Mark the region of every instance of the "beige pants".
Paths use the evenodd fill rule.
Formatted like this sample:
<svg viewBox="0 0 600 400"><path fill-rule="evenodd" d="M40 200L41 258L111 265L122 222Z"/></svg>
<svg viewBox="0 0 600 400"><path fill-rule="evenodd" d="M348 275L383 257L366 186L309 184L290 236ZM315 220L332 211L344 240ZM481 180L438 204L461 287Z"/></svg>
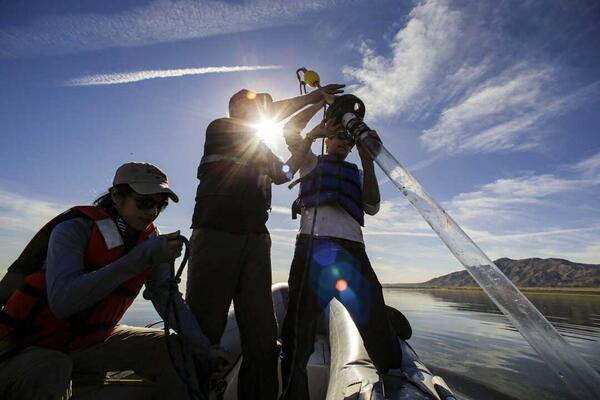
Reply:
<svg viewBox="0 0 600 400"><path fill-rule="evenodd" d="M138 375L156 383L155 398L187 399L186 389L173 368L166 348L163 331L154 329L124 326L120 325L108 339L96 345L67 354L61 352L33 346L26 349L0 364L0 398L8 400L18 399L39 400L71 399L71 374L104 374L109 371L133 370Z"/></svg>

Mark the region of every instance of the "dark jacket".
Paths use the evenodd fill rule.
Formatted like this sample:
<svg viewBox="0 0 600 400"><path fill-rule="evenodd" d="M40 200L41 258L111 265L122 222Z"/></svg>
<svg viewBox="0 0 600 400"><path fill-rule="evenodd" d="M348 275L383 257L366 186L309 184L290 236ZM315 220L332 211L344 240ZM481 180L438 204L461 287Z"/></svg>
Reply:
<svg viewBox="0 0 600 400"><path fill-rule="evenodd" d="M207 128L203 157L198 169L197 177L200 181L196 195L196 203L191 228L208 228L233 233L267 233L266 223L271 200L271 183L280 184L290 180L283 163L254 134L252 129L239 120L228 118L214 120Z"/></svg>

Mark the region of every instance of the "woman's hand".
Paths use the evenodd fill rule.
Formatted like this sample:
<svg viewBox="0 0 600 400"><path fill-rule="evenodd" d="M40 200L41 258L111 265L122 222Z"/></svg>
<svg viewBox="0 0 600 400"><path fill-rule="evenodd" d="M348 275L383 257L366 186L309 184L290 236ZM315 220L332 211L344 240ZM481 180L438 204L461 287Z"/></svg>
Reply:
<svg viewBox="0 0 600 400"><path fill-rule="evenodd" d="M181 256L182 252L183 245L183 241L177 237L181 236L180 235L180 231L176 231L171 233L158 236L158 239L166 240L166 248L161 257L163 262L170 262L176 259Z"/></svg>

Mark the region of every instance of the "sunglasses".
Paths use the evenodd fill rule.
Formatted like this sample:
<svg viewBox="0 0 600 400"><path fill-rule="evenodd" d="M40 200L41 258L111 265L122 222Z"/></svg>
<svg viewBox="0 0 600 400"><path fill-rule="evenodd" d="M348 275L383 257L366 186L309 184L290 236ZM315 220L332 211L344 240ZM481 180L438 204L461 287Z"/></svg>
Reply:
<svg viewBox="0 0 600 400"><path fill-rule="evenodd" d="M337 139L344 140L352 145L356 144L355 143L354 139L350 136L344 132L338 132L334 134L329 136L327 136L331 139L335 138Z"/></svg>
<svg viewBox="0 0 600 400"><path fill-rule="evenodd" d="M148 210L155 208L161 213L168 205L168 199L162 199L158 200L150 196L146 196L142 197L133 196L135 202L138 209L143 211Z"/></svg>

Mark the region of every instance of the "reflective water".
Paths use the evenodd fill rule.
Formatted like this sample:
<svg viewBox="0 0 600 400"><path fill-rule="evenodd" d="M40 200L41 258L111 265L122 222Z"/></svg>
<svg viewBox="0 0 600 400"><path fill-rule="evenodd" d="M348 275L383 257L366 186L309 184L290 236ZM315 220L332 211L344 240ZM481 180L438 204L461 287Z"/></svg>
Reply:
<svg viewBox="0 0 600 400"><path fill-rule="evenodd" d="M386 289L385 294L387 303L401 310L411 322L414 334L409 341L425 363L435 372L443 376L461 399L570 399L570 395L561 383L489 299L481 291ZM596 370L600 371L600 296L567 294L527 293L527 297L549 320L567 340Z"/></svg>
<svg viewBox="0 0 600 400"><path fill-rule="evenodd" d="M385 289L386 302L402 311L408 318L413 328L413 336L409 342L432 371L444 377L459 399L476 400L540 399L547 400L572 398L561 383L489 299L481 291ZM549 320L567 340L596 370L600 371L600 296L570 294L526 293L527 297ZM140 297L124 318L123 323L141 326L160 319L149 302Z"/></svg>

